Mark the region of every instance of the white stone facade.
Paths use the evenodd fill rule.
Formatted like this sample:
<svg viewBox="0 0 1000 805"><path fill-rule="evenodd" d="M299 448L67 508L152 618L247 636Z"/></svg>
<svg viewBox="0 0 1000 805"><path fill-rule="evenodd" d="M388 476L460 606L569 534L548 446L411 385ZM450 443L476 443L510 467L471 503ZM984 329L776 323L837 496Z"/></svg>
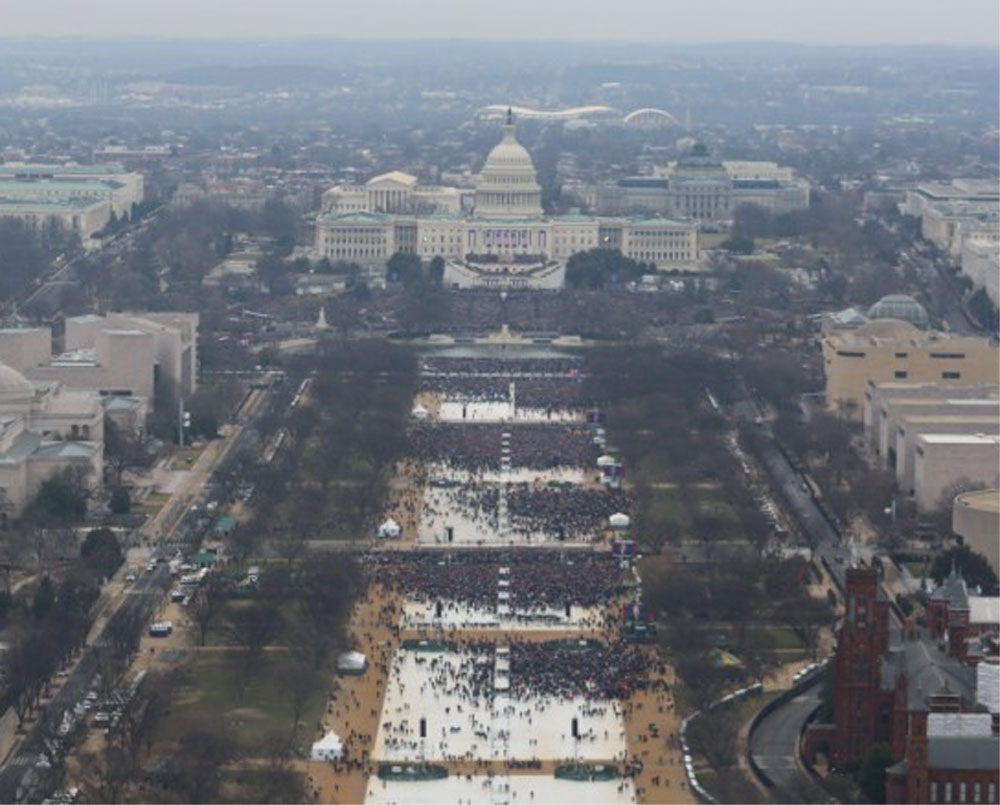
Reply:
<svg viewBox="0 0 1000 805"><path fill-rule="evenodd" d="M961 258L961 270L972 282L976 288L982 288L994 305L1000 306L1000 236L995 232L993 238L977 236L966 239L963 244Z"/></svg>
<svg viewBox="0 0 1000 805"><path fill-rule="evenodd" d="M923 434L917 438L914 468L915 498L919 512L934 510L941 503L951 504L942 500L942 495L951 485L960 480L996 487L1000 478L1000 436L985 434Z"/></svg>
<svg viewBox="0 0 1000 805"><path fill-rule="evenodd" d="M469 217L460 213L457 189L453 201L447 194L432 214L403 213L413 205L419 189L414 178L402 173L386 174L373 180L378 195L371 197L369 189L341 187L333 188L324 195L324 210L317 220L315 246L316 256L371 265L383 264L396 252L415 254L426 260L437 256L455 261L488 256L501 263L563 261L578 252L600 247L620 249L627 257L654 264L661 269L696 267L699 259L698 222L665 218L603 218L577 215L554 217L542 216L539 185L529 152L516 141L513 123L507 122L502 139L486 159L475 194L475 209Z"/></svg>
<svg viewBox="0 0 1000 805"><path fill-rule="evenodd" d="M8 517L16 517L37 494L43 482L67 468L80 468L94 486L100 484L103 455L103 409L97 393L66 392L59 383L32 383L13 368L0 363L0 522Z"/></svg>
<svg viewBox="0 0 1000 805"><path fill-rule="evenodd" d="M197 389L197 347L198 313L112 313L106 317L91 315L68 318L65 323L65 351L58 355L51 355L51 332L46 328L0 330L0 359L24 374L31 380L57 382L69 389L94 391L103 396L127 396L141 398L150 409L159 386L166 383L183 398L191 394Z"/></svg>

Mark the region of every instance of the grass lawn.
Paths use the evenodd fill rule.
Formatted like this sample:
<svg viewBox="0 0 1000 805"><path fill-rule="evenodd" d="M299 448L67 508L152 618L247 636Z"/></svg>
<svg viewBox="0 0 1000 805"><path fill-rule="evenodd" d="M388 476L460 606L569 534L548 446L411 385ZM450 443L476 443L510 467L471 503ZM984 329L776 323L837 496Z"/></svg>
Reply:
<svg viewBox="0 0 1000 805"><path fill-rule="evenodd" d="M189 470L194 463L205 449L205 444L198 446L188 446L181 448L177 448L171 456L170 470Z"/></svg>
<svg viewBox="0 0 1000 805"><path fill-rule="evenodd" d="M802 641L790 628L779 626L772 626L761 629L772 639L775 650L788 650L792 649L801 650L804 648Z"/></svg>
<svg viewBox="0 0 1000 805"><path fill-rule="evenodd" d="M241 701L230 665L229 652L202 651L193 658L191 665L184 669L183 680L176 693L167 726L172 738L176 738L195 725L206 724L214 729L225 728L242 744L253 746L270 734L291 735L293 723L291 692L282 679L283 654L272 652L264 656L251 676ZM307 747L313 739L314 728L321 718L328 691L325 686L319 686L308 698L299 727L298 742L301 748Z"/></svg>
<svg viewBox="0 0 1000 805"><path fill-rule="evenodd" d="M727 538L738 538L742 536L742 527L734 509L724 500L711 494L707 494L699 498L699 505L703 513L714 516L722 523L726 533L723 535Z"/></svg>
<svg viewBox="0 0 1000 805"><path fill-rule="evenodd" d="M151 516L155 516L171 497L169 494L157 492L151 492L143 502L132 504L131 512L135 514L147 514Z"/></svg>
<svg viewBox="0 0 1000 805"><path fill-rule="evenodd" d="M653 512L655 520L672 523L677 530L683 534L689 533L691 528L691 519L677 489L656 489L654 493Z"/></svg>

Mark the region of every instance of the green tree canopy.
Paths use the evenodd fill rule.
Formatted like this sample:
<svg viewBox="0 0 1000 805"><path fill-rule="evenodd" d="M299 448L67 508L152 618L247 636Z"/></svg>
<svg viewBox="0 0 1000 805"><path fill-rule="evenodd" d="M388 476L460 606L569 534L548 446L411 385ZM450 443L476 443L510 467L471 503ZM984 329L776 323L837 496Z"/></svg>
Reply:
<svg viewBox="0 0 1000 805"><path fill-rule="evenodd" d="M891 748L883 742L873 745L857 773L858 784L864 793L868 802L878 803L885 802L885 770L895 762Z"/></svg>
<svg viewBox="0 0 1000 805"><path fill-rule="evenodd" d="M119 567L123 560L122 550L117 538L109 528L98 528L90 531L87 535L81 547L81 557L84 561L98 576L105 577L109 576Z"/></svg>
<svg viewBox="0 0 1000 805"><path fill-rule="evenodd" d="M938 585L950 574L953 565L965 580L969 587L979 587L985 592L994 591L998 585L998 578L986 558L982 554L972 551L970 547L963 545L946 550L935 558L930 571L930 575Z"/></svg>
<svg viewBox="0 0 1000 805"><path fill-rule="evenodd" d="M616 249L595 248L572 255L567 263L566 272L566 282L568 287L594 290L603 288L609 285L619 285L638 279L649 270L647 266L623 255L621 251Z"/></svg>
<svg viewBox="0 0 1000 805"><path fill-rule="evenodd" d="M86 513L87 509L85 492L75 480L72 471L68 470L52 477L43 482L36 498L28 508L26 516L43 524L57 525L70 523L83 517Z"/></svg>

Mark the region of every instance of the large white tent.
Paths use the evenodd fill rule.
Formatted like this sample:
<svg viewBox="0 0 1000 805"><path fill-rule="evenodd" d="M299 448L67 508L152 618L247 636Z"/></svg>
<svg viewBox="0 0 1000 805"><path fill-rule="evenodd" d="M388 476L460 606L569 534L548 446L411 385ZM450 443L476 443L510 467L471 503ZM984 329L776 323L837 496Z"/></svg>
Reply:
<svg viewBox="0 0 1000 805"><path fill-rule="evenodd" d="M351 651L340 654L338 658L337 665L338 672L348 674L362 674L367 668L367 658L363 653L355 651Z"/></svg>
<svg viewBox="0 0 1000 805"><path fill-rule="evenodd" d="M343 742L337 734L331 731L326 734L322 739L312 744L311 751L311 759L314 761L331 761L338 760L344 756L344 747Z"/></svg>
<svg viewBox="0 0 1000 805"><path fill-rule="evenodd" d="M380 538L395 539L400 538L402 530L400 525L395 520L390 517L379 526L378 535Z"/></svg>
<svg viewBox="0 0 1000 805"><path fill-rule="evenodd" d="M612 514L609 518L609 523L612 527L617 529L626 528L630 525L630 518L626 514L619 512Z"/></svg>
<svg viewBox="0 0 1000 805"><path fill-rule="evenodd" d="M428 418L430 412L423 406L418 404L411 410L411 415L415 418L419 420L424 420Z"/></svg>

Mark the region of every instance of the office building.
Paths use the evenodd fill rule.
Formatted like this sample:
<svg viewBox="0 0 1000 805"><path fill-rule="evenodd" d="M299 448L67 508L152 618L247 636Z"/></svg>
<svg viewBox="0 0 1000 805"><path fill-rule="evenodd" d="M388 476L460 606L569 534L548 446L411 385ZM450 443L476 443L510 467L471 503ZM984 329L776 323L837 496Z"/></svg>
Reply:
<svg viewBox="0 0 1000 805"><path fill-rule="evenodd" d="M64 352L52 355L52 335L48 328L16 329L0 330L0 358L33 381L57 381L67 388L96 391L103 396L139 397L144 402L146 410L151 410L156 394L162 392L171 396L187 397L197 389L197 342L198 314L194 313L111 313L106 316L90 315L68 318L65 323Z"/></svg>
<svg viewBox="0 0 1000 805"><path fill-rule="evenodd" d="M855 419L862 419L865 403L865 389L869 383L899 382L948 386L979 384L997 384L1000 379L997 344L987 339L920 330L909 322L889 318L875 320L854 329L833 330L821 335L824 366L826 401L828 408Z"/></svg>

